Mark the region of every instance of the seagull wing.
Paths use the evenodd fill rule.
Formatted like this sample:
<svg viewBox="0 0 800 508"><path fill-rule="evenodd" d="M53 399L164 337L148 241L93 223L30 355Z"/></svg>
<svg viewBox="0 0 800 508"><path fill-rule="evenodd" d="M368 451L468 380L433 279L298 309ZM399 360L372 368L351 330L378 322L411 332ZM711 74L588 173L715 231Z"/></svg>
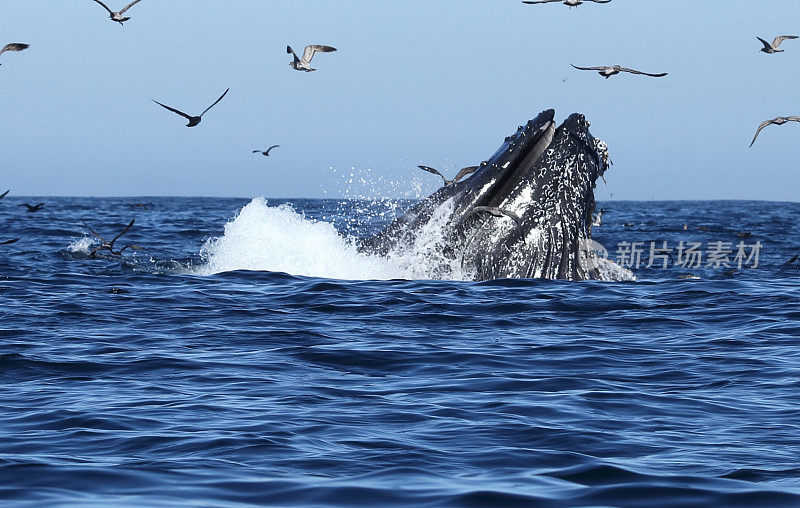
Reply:
<svg viewBox="0 0 800 508"><path fill-rule="evenodd" d="M596 3L608 3L612 1L610 0L583 0L586 1L590 1Z"/></svg>
<svg viewBox="0 0 800 508"><path fill-rule="evenodd" d="M175 113L187 119L191 120L192 117L174 108L168 106L157 101L153 100L153 102L154 102L166 109Z"/></svg>
<svg viewBox="0 0 800 508"><path fill-rule="evenodd" d="M791 121L800 122L800 116L790 116L785 118L787 119L785 120ZM1 199L3 197L1 196L0 196Z"/></svg>
<svg viewBox="0 0 800 508"><path fill-rule="evenodd" d="M96 237L101 240L104 244L108 244L108 242L101 236L96 232L86 223L84 219L81 219L81 221L86 228Z"/></svg>
<svg viewBox="0 0 800 508"><path fill-rule="evenodd" d="M573 64L569 64L576 69L581 70L585 70L598 71L603 70L607 67L602 66L592 67L582 67L576 66Z"/></svg>
<svg viewBox="0 0 800 508"><path fill-rule="evenodd" d="M8 43L10 44L6 44L0 51L0 55L1 54L6 51L21 51L27 49L29 46L29 44L19 43Z"/></svg>
<svg viewBox="0 0 800 508"><path fill-rule="evenodd" d="M93 0L107 10L109 13L113 15L114 13L108 6L101 1L99 0Z"/></svg>
<svg viewBox="0 0 800 508"><path fill-rule="evenodd" d="M260 150L256 149L257 150L253 150L252 153L264 153Z"/></svg>
<svg viewBox="0 0 800 508"><path fill-rule="evenodd" d="M620 66L620 71L628 72L633 74L644 75L652 77L663 77L668 75L668 73L648 73L632 69L621 67Z"/></svg>
<svg viewBox="0 0 800 508"><path fill-rule="evenodd" d="M287 45L287 54L292 54L294 58L294 61L295 63L300 61L300 60L297 55L291 47L292 46Z"/></svg>
<svg viewBox="0 0 800 508"><path fill-rule="evenodd" d="M442 173L441 173L437 170L431 167L427 166L419 165L418 168L419 168L430 173L435 174L439 176L444 180L446 186L447 180Z"/></svg>
<svg viewBox="0 0 800 508"><path fill-rule="evenodd" d="M18 239L5 240L7 241L0 242L0 245L9 245L17 242L20 239L16 238Z"/></svg>
<svg viewBox="0 0 800 508"><path fill-rule="evenodd" d="M10 191L10 189L4 192L5 193L0 194L0 199L4 198Z"/></svg>
<svg viewBox="0 0 800 508"><path fill-rule="evenodd" d="M199 115L201 117L218 103L223 99L230 89L228 88L216 101Z"/></svg>
<svg viewBox="0 0 800 508"><path fill-rule="evenodd" d="M330 46L322 45L310 45L305 47L302 59L302 61L306 63L310 63L313 57L316 52L330 52L337 51L336 49Z"/></svg>
<svg viewBox="0 0 800 508"><path fill-rule="evenodd" d="M114 237L110 243L112 245L132 227L135 221L135 218L131 220L131 221L118 235Z"/></svg>
<svg viewBox="0 0 800 508"><path fill-rule="evenodd" d="M274 146L270 146L266 151L266 154L269 155L270 151L275 148L279 147L281 145L272 145Z"/></svg>
<svg viewBox="0 0 800 508"><path fill-rule="evenodd" d="M752 141L750 145L750 147L752 147L760 133L765 127L771 124L776 120L774 119L770 119L772 120L767 120L761 123L758 128Z"/></svg>
<svg viewBox="0 0 800 508"><path fill-rule="evenodd" d="M523 2L521 3L528 4L542 4L547 3L558 2L562 0L523 0Z"/></svg>
<svg viewBox="0 0 800 508"><path fill-rule="evenodd" d="M455 177L453 181L456 182L460 181L462 178L475 172L479 167L480 166L469 166L471 167L466 167L460 170L458 174Z"/></svg>
<svg viewBox="0 0 800 508"><path fill-rule="evenodd" d="M772 45L773 48L778 48L783 41L786 40L797 39L798 37L797 36L787 35L782 35L784 36L779 36L774 39Z"/></svg>
<svg viewBox="0 0 800 508"><path fill-rule="evenodd" d="M142 0L135 0L133 1L120 11L119 10L120 14L122 14L126 12L126 11L136 4Z"/></svg>
<svg viewBox="0 0 800 508"><path fill-rule="evenodd" d="M768 49L766 50L773 49L772 46L772 45L765 40L759 37L756 38L764 45L764 49Z"/></svg>

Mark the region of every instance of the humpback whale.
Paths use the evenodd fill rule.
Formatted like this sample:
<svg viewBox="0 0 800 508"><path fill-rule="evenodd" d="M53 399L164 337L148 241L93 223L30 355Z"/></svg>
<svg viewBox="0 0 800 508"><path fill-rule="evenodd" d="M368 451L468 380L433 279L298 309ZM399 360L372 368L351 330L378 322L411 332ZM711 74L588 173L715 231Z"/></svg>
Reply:
<svg viewBox="0 0 800 508"><path fill-rule="evenodd" d="M630 272L597 255L590 235L595 207L594 189L597 181L609 167L607 144L589 134L589 123L582 114L572 114L557 128L554 110L546 110L505 139L501 147L468 178L441 188L397 218L376 235L362 239L358 248L363 252L386 256L400 251L437 228L444 257L459 264L475 280L518 278L629 280L633 278Z"/></svg>

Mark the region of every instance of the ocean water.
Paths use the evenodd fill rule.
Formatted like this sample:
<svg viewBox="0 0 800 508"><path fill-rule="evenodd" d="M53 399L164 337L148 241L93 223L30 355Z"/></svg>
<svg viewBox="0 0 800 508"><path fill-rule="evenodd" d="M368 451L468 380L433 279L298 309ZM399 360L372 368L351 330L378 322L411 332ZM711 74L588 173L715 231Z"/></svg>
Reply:
<svg viewBox="0 0 800 508"><path fill-rule="evenodd" d="M800 204L755 202L609 202L595 238L613 258L631 263L637 282L510 280L470 283L457 265L441 272L434 236L390 260L358 254L350 239L376 231L410 202L154 198L46 198L44 210L31 214L16 206L23 199L11 195L0 201L0 240L19 238L17 243L0 247L0 498L5 506L632 506L798 506L800 495L800 269L784 263L800 250ZM118 258L103 253L91 259L94 242L80 222L82 217L103 236L112 237L134 216L137 222L118 242L142 246ZM701 266L676 266L693 242L702 255ZM651 247L673 249L666 269L661 256L648 268ZM628 254L640 252L639 267Z"/></svg>

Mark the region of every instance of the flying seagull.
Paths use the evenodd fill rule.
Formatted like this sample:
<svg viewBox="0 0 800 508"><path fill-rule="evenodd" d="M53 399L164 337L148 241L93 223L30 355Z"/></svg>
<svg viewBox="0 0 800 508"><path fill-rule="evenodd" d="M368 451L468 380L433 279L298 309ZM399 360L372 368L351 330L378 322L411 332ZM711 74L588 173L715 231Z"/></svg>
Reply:
<svg viewBox="0 0 800 508"><path fill-rule="evenodd" d="M547 3L560 2L570 7L576 7L580 5L585 2L604 3L608 3L612 0L523 0L523 4L542 4Z"/></svg>
<svg viewBox="0 0 800 508"><path fill-rule="evenodd" d="M338 51L334 47L323 45L310 45L305 47L302 58L299 58L292 48L287 45L287 53L292 54L294 59L289 65L295 70L309 72L315 71L316 69L310 67L310 63L313 57L316 52L324 52L322 53Z"/></svg>
<svg viewBox="0 0 800 508"><path fill-rule="evenodd" d="M12 239L0 242L0 246L5 245L9 245L15 243L19 240L17 237L16 239Z"/></svg>
<svg viewBox="0 0 800 508"><path fill-rule="evenodd" d="M764 47L760 49L760 51L769 54L786 51L778 49L781 43L785 40L797 39L797 36L787 35L775 37L775 38L771 44L765 40L759 37L756 38L762 43Z"/></svg>
<svg viewBox="0 0 800 508"><path fill-rule="evenodd" d="M178 110L173 108L154 100L152 101L158 104L164 108L177 114L189 120L189 123L185 126L189 127L193 127L199 124L201 121L202 116L223 99L230 89L228 88L214 103L205 110L198 116L191 116Z"/></svg>
<svg viewBox="0 0 800 508"><path fill-rule="evenodd" d="M5 193L0 194L0 199L3 199L10 191L10 189L4 192Z"/></svg>
<svg viewBox="0 0 800 508"><path fill-rule="evenodd" d="M101 245L93 249L90 253L90 257L94 259L96 257L96 253L100 250L107 250L114 255L119 256L128 248L137 250L142 248L135 245L127 245L118 251L113 251L115 242L129 230L133 225L135 221L135 217L121 232L110 241L106 240L92 229L83 218L81 220L85 227L98 239L103 242Z"/></svg>
<svg viewBox="0 0 800 508"><path fill-rule="evenodd" d="M653 77L663 77L668 75L668 73L661 73L655 74L643 72L632 69L622 67L618 65L611 66L581 67L571 64L575 69L582 70L590 70L597 71L602 77L608 78L621 72L625 72Z"/></svg>
<svg viewBox="0 0 800 508"><path fill-rule="evenodd" d="M265 156L269 156L271 150L280 146L281 145L272 145L274 146L270 146L266 151L257 150L253 150L252 154L253 153L260 153Z"/></svg>
<svg viewBox="0 0 800 508"><path fill-rule="evenodd" d="M26 207L29 213L36 212L42 209L45 204L46 203L39 203L35 205L31 205L27 203L17 205L20 207Z"/></svg>
<svg viewBox="0 0 800 508"><path fill-rule="evenodd" d="M464 177L471 174L477 170L480 166L472 166L461 169L454 179L450 180L444 177L442 173L432 167L420 165L418 168L433 174L439 175L443 180L445 186L453 184L459 181Z"/></svg>
<svg viewBox="0 0 800 508"><path fill-rule="evenodd" d="M124 22L129 20L131 17L125 17L124 13L134 5L142 0L135 0L129 4L121 10L116 12L111 10L106 4L99 0L93 0L100 5L108 11L110 15L110 19L123 25Z"/></svg>
<svg viewBox="0 0 800 508"><path fill-rule="evenodd" d="M26 49L30 47L30 44L18 43L10 43L5 45L1 50L0 48L0 54L1 54L7 51L13 51L18 52Z"/></svg>
<svg viewBox="0 0 800 508"><path fill-rule="evenodd" d="M782 125L791 121L800 122L800 116L791 116L787 117L777 117L773 119L764 121L760 124L752 141L749 147L752 147L760 133L762 129L771 124L778 125Z"/></svg>

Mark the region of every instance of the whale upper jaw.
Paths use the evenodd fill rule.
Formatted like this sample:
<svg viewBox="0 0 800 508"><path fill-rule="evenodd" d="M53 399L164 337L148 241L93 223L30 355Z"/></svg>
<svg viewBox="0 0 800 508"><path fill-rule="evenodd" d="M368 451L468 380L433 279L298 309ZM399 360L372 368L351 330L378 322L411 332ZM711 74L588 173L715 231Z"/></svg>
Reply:
<svg viewBox="0 0 800 508"><path fill-rule="evenodd" d="M515 189L521 186L541 186L553 181L565 186L570 186L583 193L590 192L596 185L596 180L602 176L608 168L608 153L605 144L592 136L589 131L590 124L582 114L572 114L557 128L554 120L556 112L551 109L543 112L523 126L519 126L514 134L505 138L504 142L491 158L481 164L478 170L467 179L442 189L436 193L460 195L464 193L462 206L500 206L508 202ZM560 149L565 153L553 154L559 160L553 161L546 167L540 167L542 159L553 147L554 142L563 145ZM574 172L564 171L563 163L569 162L581 165ZM526 209L513 210L523 216Z"/></svg>

